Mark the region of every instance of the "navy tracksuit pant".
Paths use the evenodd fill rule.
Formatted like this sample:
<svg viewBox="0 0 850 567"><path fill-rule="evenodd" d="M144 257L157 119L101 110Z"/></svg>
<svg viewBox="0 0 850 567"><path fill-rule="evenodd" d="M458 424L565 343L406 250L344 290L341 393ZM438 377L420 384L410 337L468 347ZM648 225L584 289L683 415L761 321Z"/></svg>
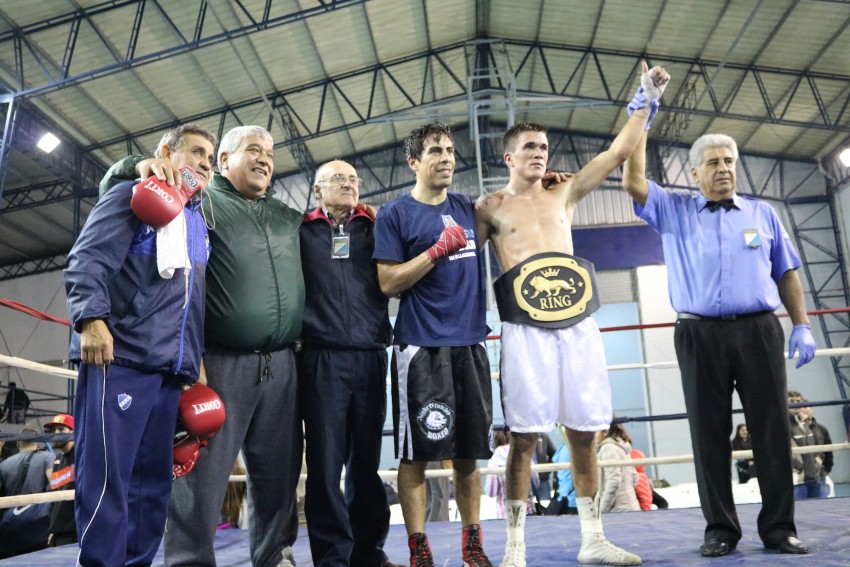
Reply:
<svg viewBox="0 0 850 567"><path fill-rule="evenodd" d="M84 566L150 565L159 547L164 530L172 482L173 444L179 400L183 379L173 375L145 372L113 364L105 369L83 363L79 369L75 407L75 424L76 482L75 515L80 548L79 563Z"/></svg>
<svg viewBox="0 0 850 567"><path fill-rule="evenodd" d="M387 559L383 546L388 532L390 514L384 485L377 473L380 462L382 434L386 413L387 354L385 350L371 351L336 350L306 345L300 355L299 370L300 404L305 427L307 475L305 507L313 564L318 567L378 567ZM340 482L343 465L346 469L345 494L340 493Z"/></svg>

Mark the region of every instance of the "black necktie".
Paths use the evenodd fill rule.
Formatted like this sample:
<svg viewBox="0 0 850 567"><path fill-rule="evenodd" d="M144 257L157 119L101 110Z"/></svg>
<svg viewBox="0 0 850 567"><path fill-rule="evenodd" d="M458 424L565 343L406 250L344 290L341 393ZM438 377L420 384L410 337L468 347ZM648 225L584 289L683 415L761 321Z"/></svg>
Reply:
<svg viewBox="0 0 850 567"><path fill-rule="evenodd" d="M705 207L707 209L711 212L716 212L719 207L721 207L728 211L735 206L733 198L728 198L723 200L715 201L707 201Z"/></svg>

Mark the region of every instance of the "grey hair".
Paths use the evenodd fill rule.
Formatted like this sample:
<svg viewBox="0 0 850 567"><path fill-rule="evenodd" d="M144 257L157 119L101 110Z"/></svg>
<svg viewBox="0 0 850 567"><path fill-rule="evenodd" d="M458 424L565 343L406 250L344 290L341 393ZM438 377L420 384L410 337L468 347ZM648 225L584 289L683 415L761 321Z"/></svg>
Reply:
<svg viewBox="0 0 850 567"><path fill-rule="evenodd" d="M252 125L236 127L228 131L222 138L218 152L218 159L220 164L221 156L224 153L230 154L237 150L243 139L249 137L258 137L273 143L273 138L269 131L260 126Z"/></svg>
<svg viewBox="0 0 850 567"><path fill-rule="evenodd" d="M706 134L697 139L690 148L689 155L689 160L693 168L699 168L702 162L702 156L706 149L718 147L724 147L729 149L732 153L735 162L737 162L739 155L737 144L734 139L729 136L722 134Z"/></svg>
<svg viewBox="0 0 850 567"><path fill-rule="evenodd" d="M179 149L184 145L186 135L197 135L206 138L215 147L217 140L215 135L207 129L197 124L189 123L177 127L166 133L161 139L154 153L155 157L159 159L163 158L161 150L162 146L167 145L173 152Z"/></svg>

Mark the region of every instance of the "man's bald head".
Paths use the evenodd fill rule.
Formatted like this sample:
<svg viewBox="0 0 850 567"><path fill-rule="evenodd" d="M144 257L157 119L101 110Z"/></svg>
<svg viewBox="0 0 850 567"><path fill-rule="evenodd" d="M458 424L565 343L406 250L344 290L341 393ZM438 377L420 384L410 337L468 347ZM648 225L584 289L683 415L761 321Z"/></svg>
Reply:
<svg viewBox="0 0 850 567"><path fill-rule="evenodd" d="M342 160L333 160L322 165L317 170L314 188L315 196L322 206L336 218L339 219L356 206L359 200L359 194L362 181L358 176L354 166Z"/></svg>

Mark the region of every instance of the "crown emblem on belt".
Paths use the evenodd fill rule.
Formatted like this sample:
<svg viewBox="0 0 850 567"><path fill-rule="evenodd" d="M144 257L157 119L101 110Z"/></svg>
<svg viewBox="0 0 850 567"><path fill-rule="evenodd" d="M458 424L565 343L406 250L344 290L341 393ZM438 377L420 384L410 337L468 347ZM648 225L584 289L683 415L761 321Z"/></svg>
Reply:
<svg viewBox="0 0 850 567"><path fill-rule="evenodd" d="M551 267L549 268L541 271L540 273L545 277L554 277L558 275L560 271L560 269L551 268Z"/></svg>

